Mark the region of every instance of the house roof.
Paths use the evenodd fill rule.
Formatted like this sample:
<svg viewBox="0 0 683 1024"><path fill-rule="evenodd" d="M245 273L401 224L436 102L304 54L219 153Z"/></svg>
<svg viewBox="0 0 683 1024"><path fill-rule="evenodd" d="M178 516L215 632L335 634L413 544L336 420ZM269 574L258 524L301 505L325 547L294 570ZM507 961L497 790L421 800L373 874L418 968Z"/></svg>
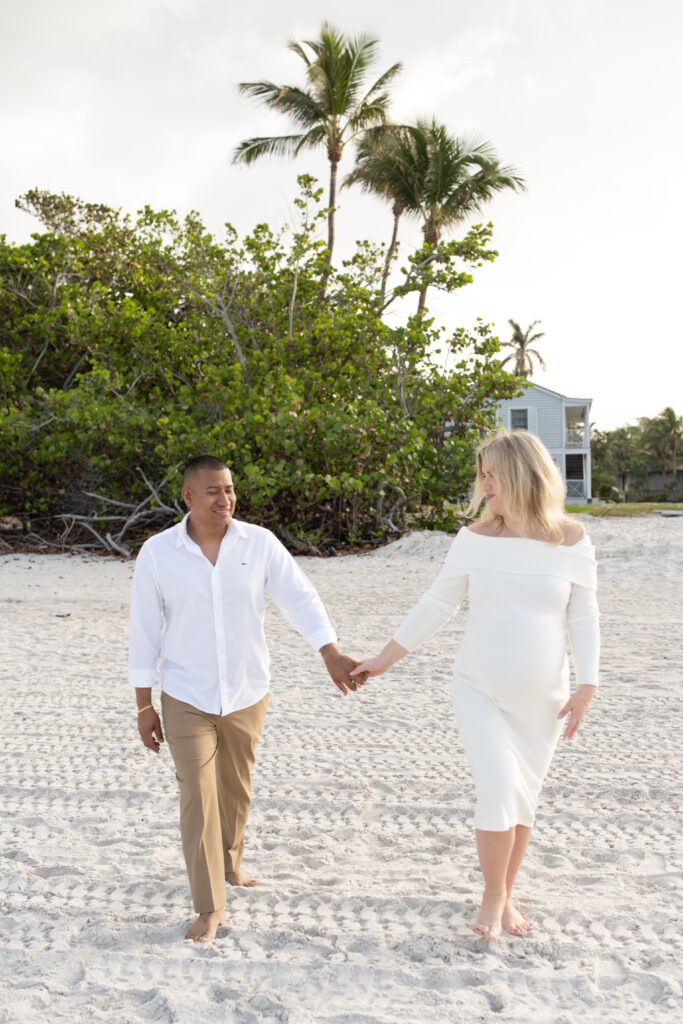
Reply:
<svg viewBox="0 0 683 1024"><path fill-rule="evenodd" d="M556 397L570 403L585 404L592 404L592 398L580 398L570 397L554 391L530 381L527 386L527 390L535 388L545 393Z"/></svg>

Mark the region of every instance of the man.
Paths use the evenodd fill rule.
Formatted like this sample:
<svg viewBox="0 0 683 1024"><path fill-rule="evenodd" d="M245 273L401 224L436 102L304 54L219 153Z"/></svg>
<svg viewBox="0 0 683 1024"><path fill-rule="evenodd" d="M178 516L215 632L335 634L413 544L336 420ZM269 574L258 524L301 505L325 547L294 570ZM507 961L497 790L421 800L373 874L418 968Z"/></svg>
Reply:
<svg viewBox="0 0 683 1024"><path fill-rule="evenodd" d="M225 921L225 879L233 885L251 886L258 883L241 870L245 828L251 804L251 769L268 702L269 662L264 633L264 595L267 590L289 621L322 656L330 676L343 694L363 683L366 677L351 679L349 672L359 663L339 651L333 629L315 589L280 542L268 530L233 519L236 497L230 471L220 459L199 455L185 466L182 496L189 511L181 523L148 539L140 550L135 567L131 599L129 680L136 690L139 732L145 746L158 753L164 740L160 719L151 701L157 662L161 657L161 704L165 730L179 783L181 837L197 919L184 937L202 942L212 941L221 922Z"/></svg>

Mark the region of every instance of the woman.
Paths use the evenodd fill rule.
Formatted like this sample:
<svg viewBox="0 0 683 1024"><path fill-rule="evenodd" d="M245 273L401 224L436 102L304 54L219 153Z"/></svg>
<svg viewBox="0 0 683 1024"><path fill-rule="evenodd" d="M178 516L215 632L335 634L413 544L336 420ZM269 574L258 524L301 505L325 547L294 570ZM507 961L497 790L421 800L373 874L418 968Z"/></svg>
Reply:
<svg viewBox="0 0 683 1024"><path fill-rule="evenodd" d="M529 843L539 793L566 718L565 739L572 739L583 721L598 683L599 638L594 549L582 526L564 514L564 481L546 449L536 437L523 430L491 437L477 451L477 473L470 513L474 516L485 500L485 508L475 524L459 531L439 576L380 654L361 663L353 673L381 674L440 629L468 593L469 616L464 638L454 663L453 696L458 727L475 781L477 801L474 821L478 858L484 878L484 892L474 931L489 941L498 937L502 930L521 936L531 927L512 901L513 884ZM569 627L578 687L570 696L565 625Z"/></svg>

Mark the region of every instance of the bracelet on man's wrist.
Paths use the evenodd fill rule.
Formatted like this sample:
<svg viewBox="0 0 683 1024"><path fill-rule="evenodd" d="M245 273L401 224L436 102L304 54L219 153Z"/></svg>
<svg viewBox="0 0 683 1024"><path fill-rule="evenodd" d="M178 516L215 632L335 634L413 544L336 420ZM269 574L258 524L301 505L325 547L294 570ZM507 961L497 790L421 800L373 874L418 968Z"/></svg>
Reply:
<svg viewBox="0 0 683 1024"><path fill-rule="evenodd" d="M143 712L150 709L154 709L154 705L153 704L149 704L139 709L138 708L137 714L138 716Z"/></svg>

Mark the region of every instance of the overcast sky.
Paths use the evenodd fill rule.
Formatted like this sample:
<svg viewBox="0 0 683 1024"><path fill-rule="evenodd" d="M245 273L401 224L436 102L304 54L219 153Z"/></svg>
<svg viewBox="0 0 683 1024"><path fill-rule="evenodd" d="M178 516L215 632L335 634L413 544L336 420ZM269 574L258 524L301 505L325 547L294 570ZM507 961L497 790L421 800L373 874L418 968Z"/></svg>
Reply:
<svg viewBox="0 0 683 1024"><path fill-rule="evenodd" d="M286 134L288 122L237 94L236 82L264 78L303 85L300 60L286 49L287 40L314 38L324 17L348 34L366 30L382 40L377 74L399 59L405 67L395 86L392 114L397 121L435 114L455 133L477 133L492 141L504 163L513 164L527 180L528 193L499 196L483 217L494 221L497 262L477 271L474 284L449 298L430 296L430 308L448 328L493 320L502 339L509 337L509 317L523 325L539 319L546 336L538 343L548 368L534 375L535 382L573 397L593 397L592 419L603 430L658 413L667 404L683 414L683 343L680 312L683 134L680 106L683 90L680 54L683 5L676 0L579 0L426 0L402 8L394 2L231 3L214 0L3 0L0 40L0 232L16 243L26 241L38 225L14 207L14 198L35 186L134 211L145 205L199 211L214 232L229 220L241 233L266 220L274 227L291 222L297 174L308 170L328 182L325 156L309 153L295 161L271 160L249 169L229 165L235 144L253 134ZM349 254L355 238L389 239L392 215L381 202L352 191L340 194L337 255ZM403 253L420 243L419 228L403 226ZM352 169L352 152L346 152L341 172Z"/></svg>

